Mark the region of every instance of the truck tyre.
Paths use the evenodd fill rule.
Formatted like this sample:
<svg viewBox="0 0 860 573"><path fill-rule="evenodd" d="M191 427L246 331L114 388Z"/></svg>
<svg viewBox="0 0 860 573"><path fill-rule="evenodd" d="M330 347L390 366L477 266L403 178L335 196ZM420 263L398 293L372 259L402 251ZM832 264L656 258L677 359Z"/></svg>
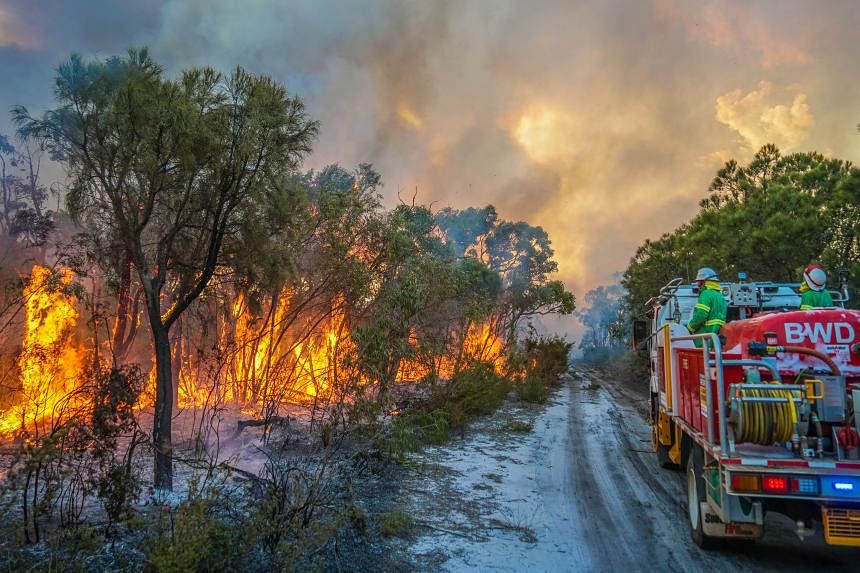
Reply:
<svg viewBox="0 0 860 573"><path fill-rule="evenodd" d="M691 537L695 544L701 548L707 550L713 549L719 546L719 539L705 535L703 527L703 516L700 507L700 503L706 501L706 491L703 477L704 453L701 447L694 445L689 453L686 473L687 477L687 497L688 515L691 531Z"/></svg>

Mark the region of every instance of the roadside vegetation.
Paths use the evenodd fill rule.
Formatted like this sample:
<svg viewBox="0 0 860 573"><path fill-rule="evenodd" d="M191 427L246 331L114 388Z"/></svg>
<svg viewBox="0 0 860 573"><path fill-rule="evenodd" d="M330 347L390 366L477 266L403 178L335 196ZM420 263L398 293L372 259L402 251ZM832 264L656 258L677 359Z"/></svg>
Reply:
<svg viewBox="0 0 860 573"><path fill-rule="evenodd" d="M415 524L401 509L375 506L372 496L394 479L410 452L463 435L471 419L491 413L511 398L542 404L568 365L570 342L539 335L532 326L541 315L574 312L574 296L553 276L557 269L550 238L542 228L501 218L494 207L436 209L412 202L384 208L381 176L369 165L301 170L319 129L298 98L267 76L199 68L171 78L144 50L91 62L75 56L57 68L56 107L41 115L22 106L13 109L16 137L0 136L0 465L0 562L7 570L176 571L384 568L389 556L366 549L381 538L409 535ZM45 186L39 176L41 162L56 161L70 176L64 185Z"/></svg>
<svg viewBox="0 0 860 573"><path fill-rule="evenodd" d="M860 234L857 223L860 213L860 171L849 162L814 152L783 154L773 145L766 145L744 166L733 159L717 172L697 213L691 221L655 240L647 240L637 250L621 281L626 291L626 307L633 312L641 312L642 305L672 278L681 277L691 281L698 267L707 266L717 269L722 280L734 280L739 272L746 272L750 280L799 282L804 268L811 263L823 264L829 273L831 286L838 286L838 273L842 268L849 273L849 285L853 294L860 285ZM857 305L857 296L852 296L853 304Z"/></svg>
<svg viewBox="0 0 860 573"><path fill-rule="evenodd" d="M633 318L643 316L645 302L656 294L662 286L677 276L691 282L699 266L716 268L722 280L735 280L738 273L746 273L750 281L800 282L803 269L811 263L822 264L828 270L831 288L838 287L840 273L847 273L851 308L860 308L860 227L860 170L849 162L817 152L782 154L775 145L764 145L745 166L733 159L727 162L716 174L693 219L655 240L647 240L638 248L618 284L598 287L585 294L583 308L576 313L587 330L579 345L582 362L609 367L615 377L642 385L647 379L647 355L630 349L630 324Z"/></svg>

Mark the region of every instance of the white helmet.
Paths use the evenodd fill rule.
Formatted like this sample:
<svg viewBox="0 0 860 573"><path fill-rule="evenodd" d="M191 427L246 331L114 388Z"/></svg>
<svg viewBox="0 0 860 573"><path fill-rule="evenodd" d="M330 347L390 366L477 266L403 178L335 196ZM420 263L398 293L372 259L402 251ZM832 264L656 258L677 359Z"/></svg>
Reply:
<svg viewBox="0 0 860 573"><path fill-rule="evenodd" d="M707 267L703 267L698 270L695 281L715 280L719 280L716 271L711 268Z"/></svg>
<svg viewBox="0 0 860 573"><path fill-rule="evenodd" d="M827 277L826 273L820 265L809 265L804 272L804 281L811 290L816 291L821 291L825 289Z"/></svg>

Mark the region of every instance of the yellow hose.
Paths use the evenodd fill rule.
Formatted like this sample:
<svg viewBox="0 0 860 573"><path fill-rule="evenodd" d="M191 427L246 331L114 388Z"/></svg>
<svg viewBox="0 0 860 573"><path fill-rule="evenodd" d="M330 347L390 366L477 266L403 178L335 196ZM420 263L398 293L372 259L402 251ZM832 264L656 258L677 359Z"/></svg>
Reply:
<svg viewBox="0 0 860 573"><path fill-rule="evenodd" d="M798 418L792 392L766 389L757 390L753 389L741 389L740 393L741 397L750 397L754 398L771 397L786 398L788 402L741 402L741 412L743 423L739 428L740 432L735 437L737 442L750 442L762 445L771 445L777 443L783 443L791 439Z"/></svg>

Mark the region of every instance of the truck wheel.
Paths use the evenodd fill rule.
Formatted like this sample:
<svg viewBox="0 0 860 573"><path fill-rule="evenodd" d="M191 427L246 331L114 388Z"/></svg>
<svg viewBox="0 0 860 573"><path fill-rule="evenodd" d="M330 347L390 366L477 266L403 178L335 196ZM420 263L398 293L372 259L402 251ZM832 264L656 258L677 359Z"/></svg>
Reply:
<svg viewBox="0 0 860 573"><path fill-rule="evenodd" d="M687 495L688 515L691 531L691 536L696 545L706 550L713 549L719 546L719 539L708 536L704 533L703 524L704 517L701 511L700 503L706 500L705 484L703 477L704 453L701 447L694 445L688 456L687 471Z"/></svg>

